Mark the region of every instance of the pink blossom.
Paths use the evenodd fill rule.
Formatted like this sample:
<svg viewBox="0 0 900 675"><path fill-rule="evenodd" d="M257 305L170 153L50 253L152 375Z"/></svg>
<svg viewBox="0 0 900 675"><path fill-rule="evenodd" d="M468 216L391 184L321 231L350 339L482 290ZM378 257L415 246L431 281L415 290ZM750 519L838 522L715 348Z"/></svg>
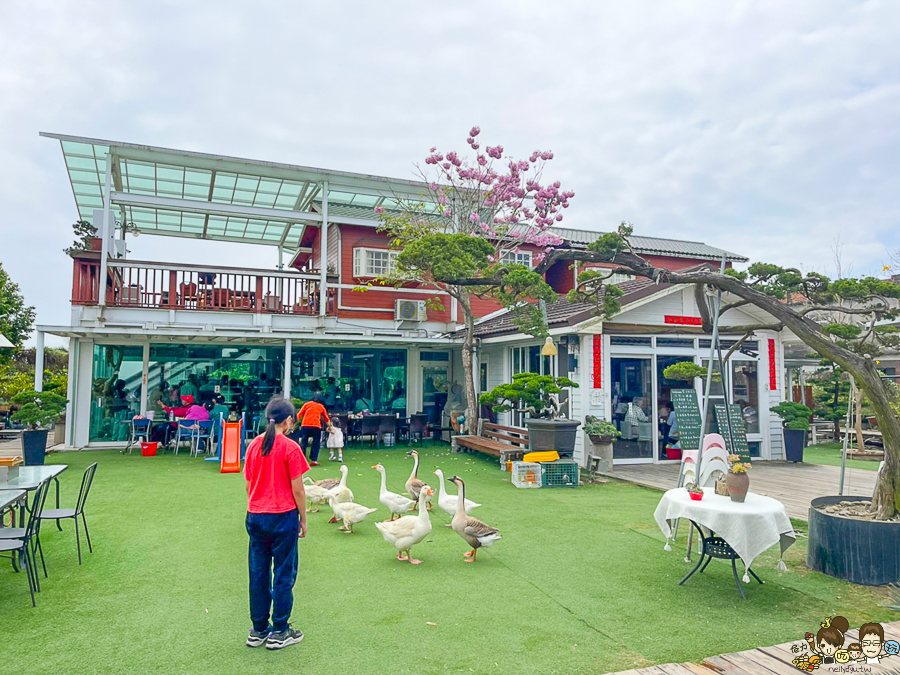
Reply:
<svg viewBox="0 0 900 675"><path fill-rule="evenodd" d="M444 162L442 165L444 169L445 169L449 170L451 166L452 166L450 162Z"/></svg>
<svg viewBox="0 0 900 675"><path fill-rule="evenodd" d="M379 214L383 214L385 210L384 209L382 206L375 206L374 209L375 213Z"/></svg>
<svg viewBox="0 0 900 675"><path fill-rule="evenodd" d="M493 263L497 261L496 260L495 256L491 255L488 255L488 258L489 262Z"/></svg>
<svg viewBox="0 0 900 675"><path fill-rule="evenodd" d="M479 217L477 213L473 212L469 215L469 220L474 223L478 221Z"/></svg>
<svg viewBox="0 0 900 675"><path fill-rule="evenodd" d="M474 138L480 134L480 127L476 126L473 126L469 132L469 136Z"/></svg>
<svg viewBox="0 0 900 675"><path fill-rule="evenodd" d="M438 187L436 183L432 182L433 183L429 183L429 189L432 191L437 191Z"/></svg>

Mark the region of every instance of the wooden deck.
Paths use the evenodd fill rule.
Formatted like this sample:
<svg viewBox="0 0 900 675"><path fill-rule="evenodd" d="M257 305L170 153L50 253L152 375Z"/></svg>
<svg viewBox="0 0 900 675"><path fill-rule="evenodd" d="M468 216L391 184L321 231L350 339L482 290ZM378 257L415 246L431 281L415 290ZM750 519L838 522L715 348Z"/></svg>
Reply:
<svg viewBox="0 0 900 675"><path fill-rule="evenodd" d="M788 515L792 518L807 520L810 501L815 497L838 494L840 467L800 463L769 461L760 461L752 464L750 488L752 492L773 497L785 505ZM667 490L677 486L679 464L637 464L633 465L617 465L609 476L639 485L661 490ZM874 491L877 475L876 471L846 468L844 495L854 495L871 496Z"/></svg>
<svg viewBox="0 0 900 675"><path fill-rule="evenodd" d="M762 647L741 652L710 657L706 659L700 664L688 663L659 665L619 672L617 675L766 675L806 672L796 668L791 662L799 655L791 651L792 645L805 645L802 634L794 641L770 647ZM883 657L880 665L844 664L845 667L856 666L857 672L878 673L900 673L900 656ZM885 639L900 641L900 621L889 623L882 623L885 633ZM858 627L847 631L845 645L855 642L858 637ZM838 664L828 665L820 665L816 672L822 673L837 672Z"/></svg>

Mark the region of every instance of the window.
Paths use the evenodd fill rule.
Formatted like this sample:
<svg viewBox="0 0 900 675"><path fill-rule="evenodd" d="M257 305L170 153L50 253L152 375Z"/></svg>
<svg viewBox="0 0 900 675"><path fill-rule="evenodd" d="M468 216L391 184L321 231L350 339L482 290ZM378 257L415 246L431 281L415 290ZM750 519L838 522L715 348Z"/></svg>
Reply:
<svg viewBox="0 0 900 675"><path fill-rule="evenodd" d="M657 346L661 347L665 346L669 347L690 348L694 347L694 339L674 338L663 338L661 337L656 339Z"/></svg>
<svg viewBox="0 0 900 675"><path fill-rule="evenodd" d="M501 262L504 264L519 264L532 268L532 252L528 251L519 251L506 251L501 254Z"/></svg>
<svg viewBox="0 0 900 675"><path fill-rule="evenodd" d="M610 344L613 346L652 346L652 338L648 337L638 337L616 336L610 337Z"/></svg>
<svg viewBox="0 0 900 675"><path fill-rule="evenodd" d="M396 268L396 259L399 254L399 251L392 251L385 249L353 248L353 277L376 277L386 275L394 272Z"/></svg>
<svg viewBox="0 0 900 675"><path fill-rule="evenodd" d="M631 281L635 280L635 276L630 274L614 273L607 279L605 283L612 285L616 285L625 283Z"/></svg>
<svg viewBox="0 0 900 675"><path fill-rule="evenodd" d="M731 365L732 375L732 401L740 406L747 434L756 434L760 432L759 417L758 384L758 363L754 361L732 361Z"/></svg>
<svg viewBox="0 0 900 675"><path fill-rule="evenodd" d="M449 352L437 352L421 351L420 354L420 361L449 361Z"/></svg>

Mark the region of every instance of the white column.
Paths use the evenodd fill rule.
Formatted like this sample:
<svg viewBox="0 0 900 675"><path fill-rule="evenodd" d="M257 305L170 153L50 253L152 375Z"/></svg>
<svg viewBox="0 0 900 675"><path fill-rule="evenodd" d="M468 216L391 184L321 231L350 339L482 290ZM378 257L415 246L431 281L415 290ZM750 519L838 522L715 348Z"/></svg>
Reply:
<svg viewBox="0 0 900 675"><path fill-rule="evenodd" d="M74 418L66 423L73 425L72 446L77 447L83 447L88 445L89 435L91 402L92 394L92 383L94 344L92 340L84 340L79 342L77 354L77 366L76 370L77 378L73 387L73 410Z"/></svg>
<svg viewBox="0 0 900 675"><path fill-rule="evenodd" d="M74 436L76 403L75 396L76 386L76 381L78 373L78 349L79 341L75 338L70 338L68 348L67 390L66 393L67 400L66 411L66 437L63 444L68 447L74 446Z"/></svg>
<svg viewBox="0 0 900 675"><path fill-rule="evenodd" d="M149 367L150 345L148 342L143 345L142 360L142 381L140 401L140 414L145 416L147 412L149 372Z"/></svg>
<svg viewBox="0 0 900 675"><path fill-rule="evenodd" d="M98 303L100 307L106 307L106 296L110 234L109 226L110 220L110 203L111 187L112 153L108 152L106 160L106 172L103 198L102 223L98 228L98 233L101 238L101 249L100 272L98 287ZM94 225L97 226L96 219L97 210L94 210Z"/></svg>
<svg viewBox="0 0 900 675"><path fill-rule="evenodd" d="M43 386L44 356L44 332L39 330L36 333L35 362L34 385L34 390L41 393Z"/></svg>
<svg viewBox="0 0 900 675"><path fill-rule="evenodd" d="M286 399L290 399L291 395L291 368L292 340L287 338L285 341L284 365L283 372L283 397Z"/></svg>
<svg viewBox="0 0 900 675"><path fill-rule="evenodd" d="M320 317L326 316L327 294L327 257L328 235L328 199L329 185L326 180L323 184L322 217L320 239L320 288L319 313Z"/></svg>

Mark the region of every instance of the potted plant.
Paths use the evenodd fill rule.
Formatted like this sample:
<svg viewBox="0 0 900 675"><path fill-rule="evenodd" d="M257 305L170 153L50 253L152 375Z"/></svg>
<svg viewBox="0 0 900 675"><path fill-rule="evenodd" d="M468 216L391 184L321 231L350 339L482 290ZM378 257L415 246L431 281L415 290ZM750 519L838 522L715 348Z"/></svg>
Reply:
<svg viewBox="0 0 900 675"><path fill-rule="evenodd" d="M736 454L732 454L728 456L730 466L726 478L726 484L729 495L732 501L741 503L745 501L746 495L749 489L749 476L746 472L753 467L749 462L742 462L740 456Z"/></svg>
<svg viewBox="0 0 900 675"><path fill-rule="evenodd" d="M57 422L64 411L67 401L65 397L54 391L39 392L31 390L19 392L12 398L12 402L20 406L19 410L12 416L13 420L29 427L22 435L23 453L25 465L44 465L45 452L48 432L47 427Z"/></svg>
<svg viewBox="0 0 900 675"><path fill-rule="evenodd" d="M702 500L704 495L703 489L695 483L688 483L686 487L691 500L698 501Z"/></svg>
<svg viewBox="0 0 900 675"><path fill-rule="evenodd" d="M585 419L583 430L587 433L593 445L594 455L600 458L598 470L604 473L613 472L613 441L622 434L612 422L589 415Z"/></svg>
<svg viewBox="0 0 900 675"><path fill-rule="evenodd" d="M805 446L806 433L810 427L810 417L812 413L811 409L802 404L785 401L769 409L783 419L783 432L785 447L785 453L787 461L796 462L803 462L803 450Z"/></svg>
<svg viewBox="0 0 900 675"><path fill-rule="evenodd" d="M64 250L65 253L71 256L80 252L87 251L101 251L102 243L101 238L97 236L98 230L90 221L79 220L72 225L76 240L72 245Z"/></svg>
<svg viewBox="0 0 900 675"><path fill-rule="evenodd" d="M578 387L578 384L565 377L556 377L531 373L520 373L513 376L513 382L500 385L489 392L482 394L479 400L481 404L491 406L494 411L499 412L514 410L529 414L526 424L529 432L529 446L531 451L556 451L561 456L571 457L574 453L576 434L580 421L566 419L562 412L565 403L561 404L557 395L566 387Z"/></svg>

